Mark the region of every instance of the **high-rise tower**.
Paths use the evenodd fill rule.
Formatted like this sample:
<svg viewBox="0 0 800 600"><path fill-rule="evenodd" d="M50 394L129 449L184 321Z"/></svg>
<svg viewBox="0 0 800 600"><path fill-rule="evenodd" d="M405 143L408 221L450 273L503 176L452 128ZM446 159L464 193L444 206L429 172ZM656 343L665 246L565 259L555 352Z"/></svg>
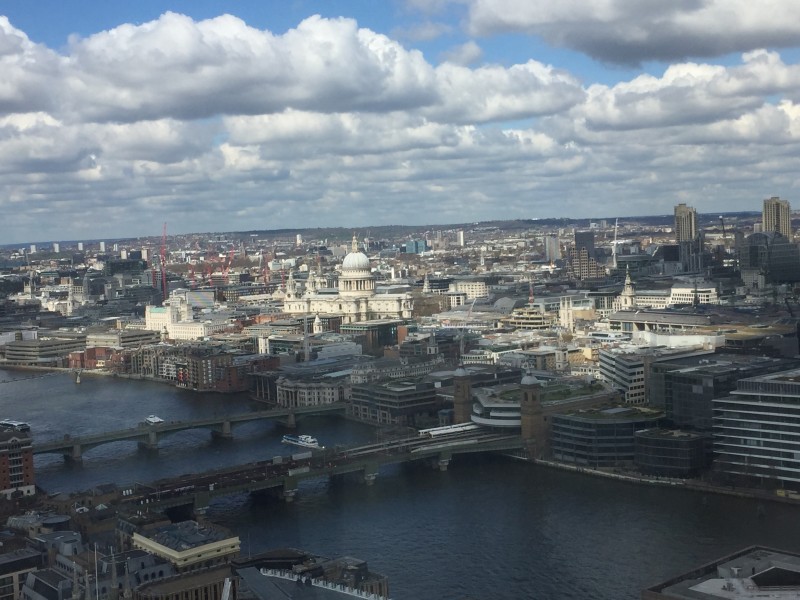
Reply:
<svg viewBox="0 0 800 600"><path fill-rule="evenodd" d="M762 216L764 232L777 232L790 240L792 239L791 214L790 203L777 197L771 197L763 201L763 211Z"/></svg>
<svg viewBox="0 0 800 600"><path fill-rule="evenodd" d="M675 229L676 243L694 241L697 237L698 233L697 226L697 218L695 208L688 206L684 203L674 206Z"/></svg>

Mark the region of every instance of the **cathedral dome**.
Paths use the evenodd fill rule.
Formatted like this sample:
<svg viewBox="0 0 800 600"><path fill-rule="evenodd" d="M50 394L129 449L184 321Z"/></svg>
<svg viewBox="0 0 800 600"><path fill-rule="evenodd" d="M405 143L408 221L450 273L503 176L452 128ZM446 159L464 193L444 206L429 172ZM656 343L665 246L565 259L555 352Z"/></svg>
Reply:
<svg viewBox="0 0 800 600"><path fill-rule="evenodd" d="M342 270L370 270L370 262L367 256L361 252L352 252L347 254L342 264Z"/></svg>

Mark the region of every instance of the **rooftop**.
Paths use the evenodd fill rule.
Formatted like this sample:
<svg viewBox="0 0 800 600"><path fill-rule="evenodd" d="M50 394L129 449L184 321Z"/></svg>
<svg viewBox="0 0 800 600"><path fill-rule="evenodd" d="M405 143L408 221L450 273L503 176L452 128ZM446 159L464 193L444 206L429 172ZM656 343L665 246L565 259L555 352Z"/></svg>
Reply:
<svg viewBox="0 0 800 600"><path fill-rule="evenodd" d="M230 534L219 529L201 526L196 521L184 521L160 528L150 535L144 536L166 547L180 552L229 538Z"/></svg>
<svg viewBox="0 0 800 600"><path fill-rule="evenodd" d="M666 599L698 600L771 598L777 600L798 598L800 594L800 555L762 547L753 546L702 566L692 571L651 587L647 591Z"/></svg>

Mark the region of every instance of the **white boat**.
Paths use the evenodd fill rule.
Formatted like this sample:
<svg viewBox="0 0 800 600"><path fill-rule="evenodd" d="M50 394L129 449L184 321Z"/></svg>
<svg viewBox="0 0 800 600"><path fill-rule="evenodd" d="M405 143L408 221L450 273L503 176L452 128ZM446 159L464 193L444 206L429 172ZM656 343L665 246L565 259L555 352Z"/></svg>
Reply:
<svg viewBox="0 0 800 600"><path fill-rule="evenodd" d="M309 435L301 435L297 436L293 435L284 435L282 439L282 443L308 448L321 448L317 439Z"/></svg>
<svg viewBox="0 0 800 600"><path fill-rule="evenodd" d="M150 415L145 419L145 423L152 425L161 424L159 423L164 423L164 420L159 417L155 415Z"/></svg>

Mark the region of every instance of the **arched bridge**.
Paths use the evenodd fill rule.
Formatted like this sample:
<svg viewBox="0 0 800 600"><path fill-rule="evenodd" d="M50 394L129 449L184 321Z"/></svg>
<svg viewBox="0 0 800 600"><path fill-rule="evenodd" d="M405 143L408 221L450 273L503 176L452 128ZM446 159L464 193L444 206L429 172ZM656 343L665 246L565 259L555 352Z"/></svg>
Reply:
<svg viewBox="0 0 800 600"><path fill-rule="evenodd" d="M64 438L35 444L33 448L33 454L58 453L71 460L80 461L84 451L109 443L127 440L138 442L140 446L150 449L157 449L159 440L163 436L180 431L195 429L209 429L215 437L232 438L232 427L237 424L265 419L284 420L290 427L294 425L295 419L303 415L320 414L344 411L345 407L344 403L333 403L319 406L287 409L277 409L230 415L215 416L191 421L172 421L153 424L141 423L135 427L83 436L64 436Z"/></svg>

